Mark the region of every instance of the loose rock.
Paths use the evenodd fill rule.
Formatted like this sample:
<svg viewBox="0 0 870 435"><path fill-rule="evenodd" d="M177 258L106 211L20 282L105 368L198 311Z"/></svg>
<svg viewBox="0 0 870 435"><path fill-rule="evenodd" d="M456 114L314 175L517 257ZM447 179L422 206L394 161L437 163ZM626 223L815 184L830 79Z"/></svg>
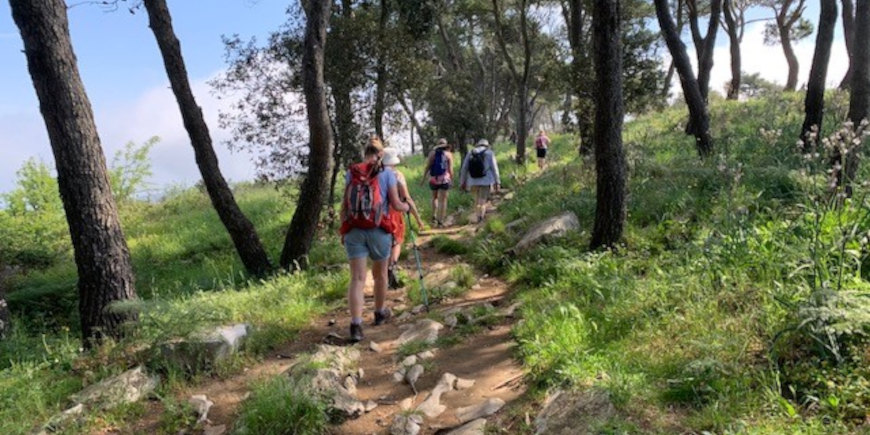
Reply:
<svg viewBox="0 0 870 435"><path fill-rule="evenodd" d="M417 435L420 431L420 426L422 423L422 417L416 414L412 414L408 415L397 415L394 420L390 428L390 435Z"/></svg>
<svg viewBox="0 0 870 435"><path fill-rule="evenodd" d="M416 355L411 355L407 357L402 361L401 365L406 367L415 365L417 363L417 359Z"/></svg>
<svg viewBox="0 0 870 435"><path fill-rule="evenodd" d="M449 314L444 320L444 325L451 329L455 328L458 323L458 320L455 314Z"/></svg>
<svg viewBox="0 0 870 435"><path fill-rule="evenodd" d="M360 356L359 350L351 347L342 347L326 345L319 345L316 352L307 360L296 364L288 370L287 375L296 380L312 394L320 396L327 400L333 412L346 418L352 418L360 415L365 412L365 405L355 398L356 386L354 377L357 373L355 367Z"/></svg>
<svg viewBox="0 0 870 435"><path fill-rule="evenodd" d="M405 376L405 380L410 384L416 393L416 382L424 372L424 368L421 364L416 364L408 370Z"/></svg>
<svg viewBox="0 0 870 435"><path fill-rule="evenodd" d="M557 391L548 398L544 407L535 419L535 434L553 434L558 435L581 434L589 434L593 433L589 428L592 421L605 420L615 415L615 410L606 393L587 391L578 392L572 391Z"/></svg>
<svg viewBox="0 0 870 435"><path fill-rule="evenodd" d="M382 352L382 348L381 345L376 342L372 341L369 344L369 346L370 350L376 353L380 353Z"/></svg>
<svg viewBox="0 0 870 435"><path fill-rule="evenodd" d="M434 352L430 350L426 350L428 351L421 352L416 355L418 360L423 361L431 359L433 359L435 356Z"/></svg>
<svg viewBox="0 0 870 435"><path fill-rule="evenodd" d="M462 390L470 388L474 385L476 381L472 379L467 379L457 378L454 386L456 390Z"/></svg>
<svg viewBox="0 0 870 435"><path fill-rule="evenodd" d="M444 326L440 323L430 319L423 319L416 322L413 327L405 331L397 338L396 343L399 345L413 341L421 341L432 344L437 340L439 332Z"/></svg>
<svg viewBox="0 0 870 435"><path fill-rule="evenodd" d="M467 423L447 433L447 435L484 435L487 419L480 418Z"/></svg>
<svg viewBox="0 0 870 435"><path fill-rule="evenodd" d="M562 236L571 231L578 230L580 227L579 220L574 212L566 212L548 219L536 225L527 232L522 238L510 251L513 254L520 255L532 248L546 238L558 237Z"/></svg>
<svg viewBox="0 0 870 435"><path fill-rule="evenodd" d="M411 313L415 315L419 314L425 310L425 305L421 304L412 308Z"/></svg>
<svg viewBox="0 0 870 435"><path fill-rule="evenodd" d="M148 376L143 367L139 366L114 377L88 387L72 396L72 402L82 404L88 408L110 409L121 404L136 402L152 392L157 386L160 379L156 376Z"/></svg>
<svg viewBox="0 0 870 435"><path fill-rule="evenodd" d="M197 334L187 339L170 341L160 345L161 359L191 372L197 372L213 368L216 363L238 352L243 346L249 334L249 324L237 324L229 326L220 327L213 330Z"/></svg>
<svg viewBox="0 0 870 435"><path fill-rule="evenodd" d="M370 400L365 403L365 412L368 413L378 407L377 403L371 400Z"/></svg>
<svg viewBox="0 0 870 435"><path fill-rule="evenodd" d="M443 393L453 390L456 379L456 377L449 373L444 373L426 399L417 407L417 411L421 412L430 418L434 418L441 414L446 410L446 406L440 403L440 398Z"/></svg>
<svg viewBox="0 0 870 435"><path fill-rule="evenodd" d="M459 408L456 411L456 417L462 424L479 418L486 417L493 414L502 408L505 404L504 400L497 398L491 398L481 403L467 407Z"/></svg>
<svg viewBox="0 0 870 435"><path fill-rule="evenodd" d="M209 410L215 403L211 401L204 395L193 395L188 399L188 403L190 404L194 411L197 417L197 424L205 422L207 419Z"/></svg>

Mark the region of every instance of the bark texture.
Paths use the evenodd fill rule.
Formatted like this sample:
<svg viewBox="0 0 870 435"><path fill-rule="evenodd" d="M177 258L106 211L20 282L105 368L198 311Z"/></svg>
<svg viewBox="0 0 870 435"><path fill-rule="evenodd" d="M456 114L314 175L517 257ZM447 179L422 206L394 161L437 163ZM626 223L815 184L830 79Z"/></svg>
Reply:
<svg viewBox="0 0 870 435"><path fill-rule="evenodd" d="M333 140L328 111L324 80L324 51L329 14L332 4L332 0L313 0L308 3L302 67L303 89L305 97L310 136L309 143L308 172L302 184L296 210L289 226L281 256L281 266L286 269L306 268L308 264L308 255L318 227L320 216L327 194L331 162L331 149Z"/></svg>
<svg viewBox="0 0 870 435"><path fill-rule="evenodd" d="M122 324L135 318L135 314L109 309L111 303L135 298L134 278L129 252L121 227L91 106L80 77L70 38L66 6L63 0L10 0L12 15L21 33L29 70L40 104L40 109L46 125L57 169L59 188L71 236L78 276L79 309L84 345L90 346L105 336L118 337L122 332Z"/></svg>
<svg viewBox="0 0 870 435"><path fill-rule="evenodd" d="M851 90L849 117L857 127L861 121L870 118L870 0L857 0L855 12L855 41L862 41L866 43L854 44L853 51Z"/></svg>
<svg viewBox="0 0 870 435"><path fill-rule="evenodd" d="M179 42L172 27L171 16L165 0L143 0L149 17L149 24L157 41L171 86L174 93L195 154L195 158L211 201L218 215L230 236L245 268L250 274L261 275L268 273L271 269L271 264L253 225L241 211L228 184L221 173L208 128L200 108L197 104L190 86Z"/></svg>
<svg viewBox="0 0 870 435"><path fill-rule="evenodd" d="M686 130L687 134L695 135L697 151L702 158L712 154L713 146L709 130L709 117L706 102L701 92L684 44L681 39L671 16L667 0L654 0L658 21L669 51L673 59L674 65L679 76L685 100L689 110L689 120Z"/></svg>
<svg viewBox="0 0 870 435"><path fill-rule="evenodd" d="M702 36L700 31L697 0L688 1L689 9L690 26L695 44L698 63L699 64L697 81L702 98L706 101L708 97L710 76L713 66L713 59L716 37L718 32L723 0L710 0L710 13L706 35Z"/></svg>
<svg viewBox="0 0 870 435"><path fill-rule="evenodd" d="M727 100L738 100L741 84L742 64L741 51L740 47L741 41L742 11L738 12L732 0L724 0L723 5L723 16L725 24L725 30L729 37L731 79L728 86L727 95Z"/></svg>
<svg viewBox="0 0 870 435"><path fill-rule="evenodd" d="M800 137L804 145L804 151L807 151L808 139L813 126L821 131L824 109L824 96L826 79L837 16L837 0L821 0L820 16L814 55L810 72L805 99L805 116Z"/></svg>
<svg viewBox="0 0 870 435"><path fill-rule="evenodd" d="M842 89L847 89L850 87L852 74L852 55L855 38L854 31L855 9L853 0L842 0L842 13L844 41L850 62L847 71L840 83L839 88Z"/></svg>
<svg viewBox="0 0 870 435"><path fill-rule="evenodd" d="M597 0L593 8L593 27L596 79L598 85L596 89L596 114L594 131L597 199L595 220L590 245L593 249L601 247L615 247L622 235L626 214L625 160L622 146L623 104L622 73L622 54L620 24L620 0Z"/></svg>

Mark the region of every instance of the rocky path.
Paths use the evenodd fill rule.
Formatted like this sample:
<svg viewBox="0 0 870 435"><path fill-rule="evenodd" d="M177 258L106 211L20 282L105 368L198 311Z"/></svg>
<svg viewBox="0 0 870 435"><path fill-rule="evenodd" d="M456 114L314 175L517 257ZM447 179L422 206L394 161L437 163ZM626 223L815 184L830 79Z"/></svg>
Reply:
<svg viewBox="0 0 870 435"><path fill-rule="evenodd" d="M461 275L468 290L448 292L454 296L432 302L429 313L412 303L405 291L417 275L413 252L409 252L402 264L407 276L406 288L388 292L388 304L395 313L390 324L372 326L373 298L370 284L366 289L365 340L353 346L347 342L349 317L345 306L316 320L293 341L274 350L260 363L229 379L209 381L183 392L180 398L204 395L211 404L204 427L207 434L216 435L229 432L253 381L276 376L293 376L296 364L312 354L338 366L318 371L317 381L324 389L339 392L335 401L351 417L329 430L337 434L423 434L442 433L483 434L487 423L505 413L505 406L521 397L525 391L522 368L513 355L511 331L517 306L509 300L509 286L501 280L475 271L459 256L447 256L436 251L430 242L434 237L444 236L461 241L476 229L474 225L428 231L419 237L426 286L431 295L460 286L456 277ZM120 432L152 433L159 428L160 403L150 402L146 418Z"/></svg>

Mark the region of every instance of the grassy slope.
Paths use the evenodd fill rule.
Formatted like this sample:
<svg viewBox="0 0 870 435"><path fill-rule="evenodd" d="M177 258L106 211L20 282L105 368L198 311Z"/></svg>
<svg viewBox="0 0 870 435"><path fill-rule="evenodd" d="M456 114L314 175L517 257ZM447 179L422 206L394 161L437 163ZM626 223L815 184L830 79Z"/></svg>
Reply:
<svg viewBox="0 0 870 435"><path fill-rule="evenodd" d="M207 326L232 322L249 322L257 328L246 358L255 357L276 343L289 339L317 313L325 310L344 295L347 277L346 271L330 272L345 262L344 252L333 228L321 234L311 253L314 272L290 276L282 275L263 281L248 281L226 233L203 192L195 188L173 192L158 204L130 203L121 208L122 220L135 269L138 295L144 300L135 304L143 312L128 341L85 354L79 349L75 286L75 268L70 254L48 268L32 271L15 281L8 297L13 312L17 313L16 328L10 338L0 343L0 433L25 433L65 407L68 396L86 385L148 359L150 355L135 355L128 350L142 343L156 343L170 337L183 336ZM241 207L253 222L272 257L277 259L286 228L294 211L292 201L271 187L242 185L235 189ZM420 184L423 157L412 157L403 165L412 193L425 217L430 216L428 187ZM141 409L133 405L109 414L91 417L90 427L110 425ZM453 193L450 201L452 210L468 206L471 202L468 196ZM501 146L502 165L507 165L509 147ZM505 186L512 186L511 170L505 170Z"/></svg>
<svg viewBox="0 0 870 435"><path fill-rule="evenodd" d="M830 360L819 357L807 336L788 329L800 315L792 306L808 299L811 212L804 207L810 194L793 147L801 114L799 95L745 103L719 102L711 108L718 148L723 155L701 164L695 156L691 139L681 133L685 111L675 109L644 117L626 126L625 139L630 168L628 224L623 248L617 253L588 252L587 244L594 214L594 172L590 164L575 160L554 169L520 188L515 200L501 206L501 220L489 223L474 252L479 264L498 270L518 286L518 298L524 301L524 320L515 330L521 356L539 390L566 384L605 391L619 410L619 417L599 422L602 432L673 432L694 431L773 433L808 433L857 431L868 406L868 354L862 340L841 345L853 358L834 367ZM504 261L500 253L517 241L520 233L505 232L504 224L524 217L521 229L562 210L573 210L581 219L582 233L540 247L522 258ZM847 279L866 289L866 272L859 265ZM837 232L837 225L823 223L823 239ZM781 136L760 133L760 129L782 130Z"/></svg>

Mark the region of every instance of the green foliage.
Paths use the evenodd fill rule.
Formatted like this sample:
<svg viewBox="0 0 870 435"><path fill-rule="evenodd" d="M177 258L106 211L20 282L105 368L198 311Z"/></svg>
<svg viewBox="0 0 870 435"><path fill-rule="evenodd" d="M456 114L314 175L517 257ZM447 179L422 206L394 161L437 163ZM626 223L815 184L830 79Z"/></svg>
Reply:
<svg viewBox="0 0 870 435"><path fill-rule="evenodd" d="M455 240L443 235L439 235L434 237L431 242L438 252L447 255L462 255L468 253L468 247L460 241Z"/></svg>
<svg viewBox="0 0 870 435"><path fill-rule="evenodd" d="M680 430L722 433L810 433L855 431L870 395L865 368L868 342L866 233L870 230L864 186L854 182L851 200L830 192L827 159L830 148L804 159L793 144L799 133L802 95L795 93L742 102L715 101L711 106L712 125L721 156L699 163L682 131L686 116L676 108L642 117L626 126L625 141L630 173L628 215L624 247L618 252L586 252L588 234L581 232L536 247L518 259L503 256L522 234L521 229L563 210L576 212L584 229L592 227L594 204L594 173L581 161L568 161L525 183L512 201L501 204L499 219L507 223L523 218L517 230L492 226L478 234L470 255L478 265L500 272L516 286L524 320L514 328L519 354L538 389L563 384L605 389L621 414L617 421L643 421L644 432L674 432L674 408ZM842 137L841 144L858 143L838 127L843 115L840 93L830 93L825 135ZM862 167L858 180L870 172Z"/></svg>
<svg viewBox="0 0 870 435"><path fill-rule="evenodd" d="M234 428L234 433L241 435L248 434L278 435L283 434L294 434L305 435L326 433L328 420L327 409L325 402L317 396L306 390L298 383L292 380L285 374L254 385L251 397L243 403L239 416Z"/></svg>
<svg viewBox="0 0 870 435"><path fill-rule="evenodd" d="M128 142L122 150L117 151L113 158L109 176L112 189L116 201L121 202L128 201L133 198L135 194L139 193L147 186L146 179L152 175L149 154L150 150L161 140L155 135L139 146L134 142Z"/></svg>

